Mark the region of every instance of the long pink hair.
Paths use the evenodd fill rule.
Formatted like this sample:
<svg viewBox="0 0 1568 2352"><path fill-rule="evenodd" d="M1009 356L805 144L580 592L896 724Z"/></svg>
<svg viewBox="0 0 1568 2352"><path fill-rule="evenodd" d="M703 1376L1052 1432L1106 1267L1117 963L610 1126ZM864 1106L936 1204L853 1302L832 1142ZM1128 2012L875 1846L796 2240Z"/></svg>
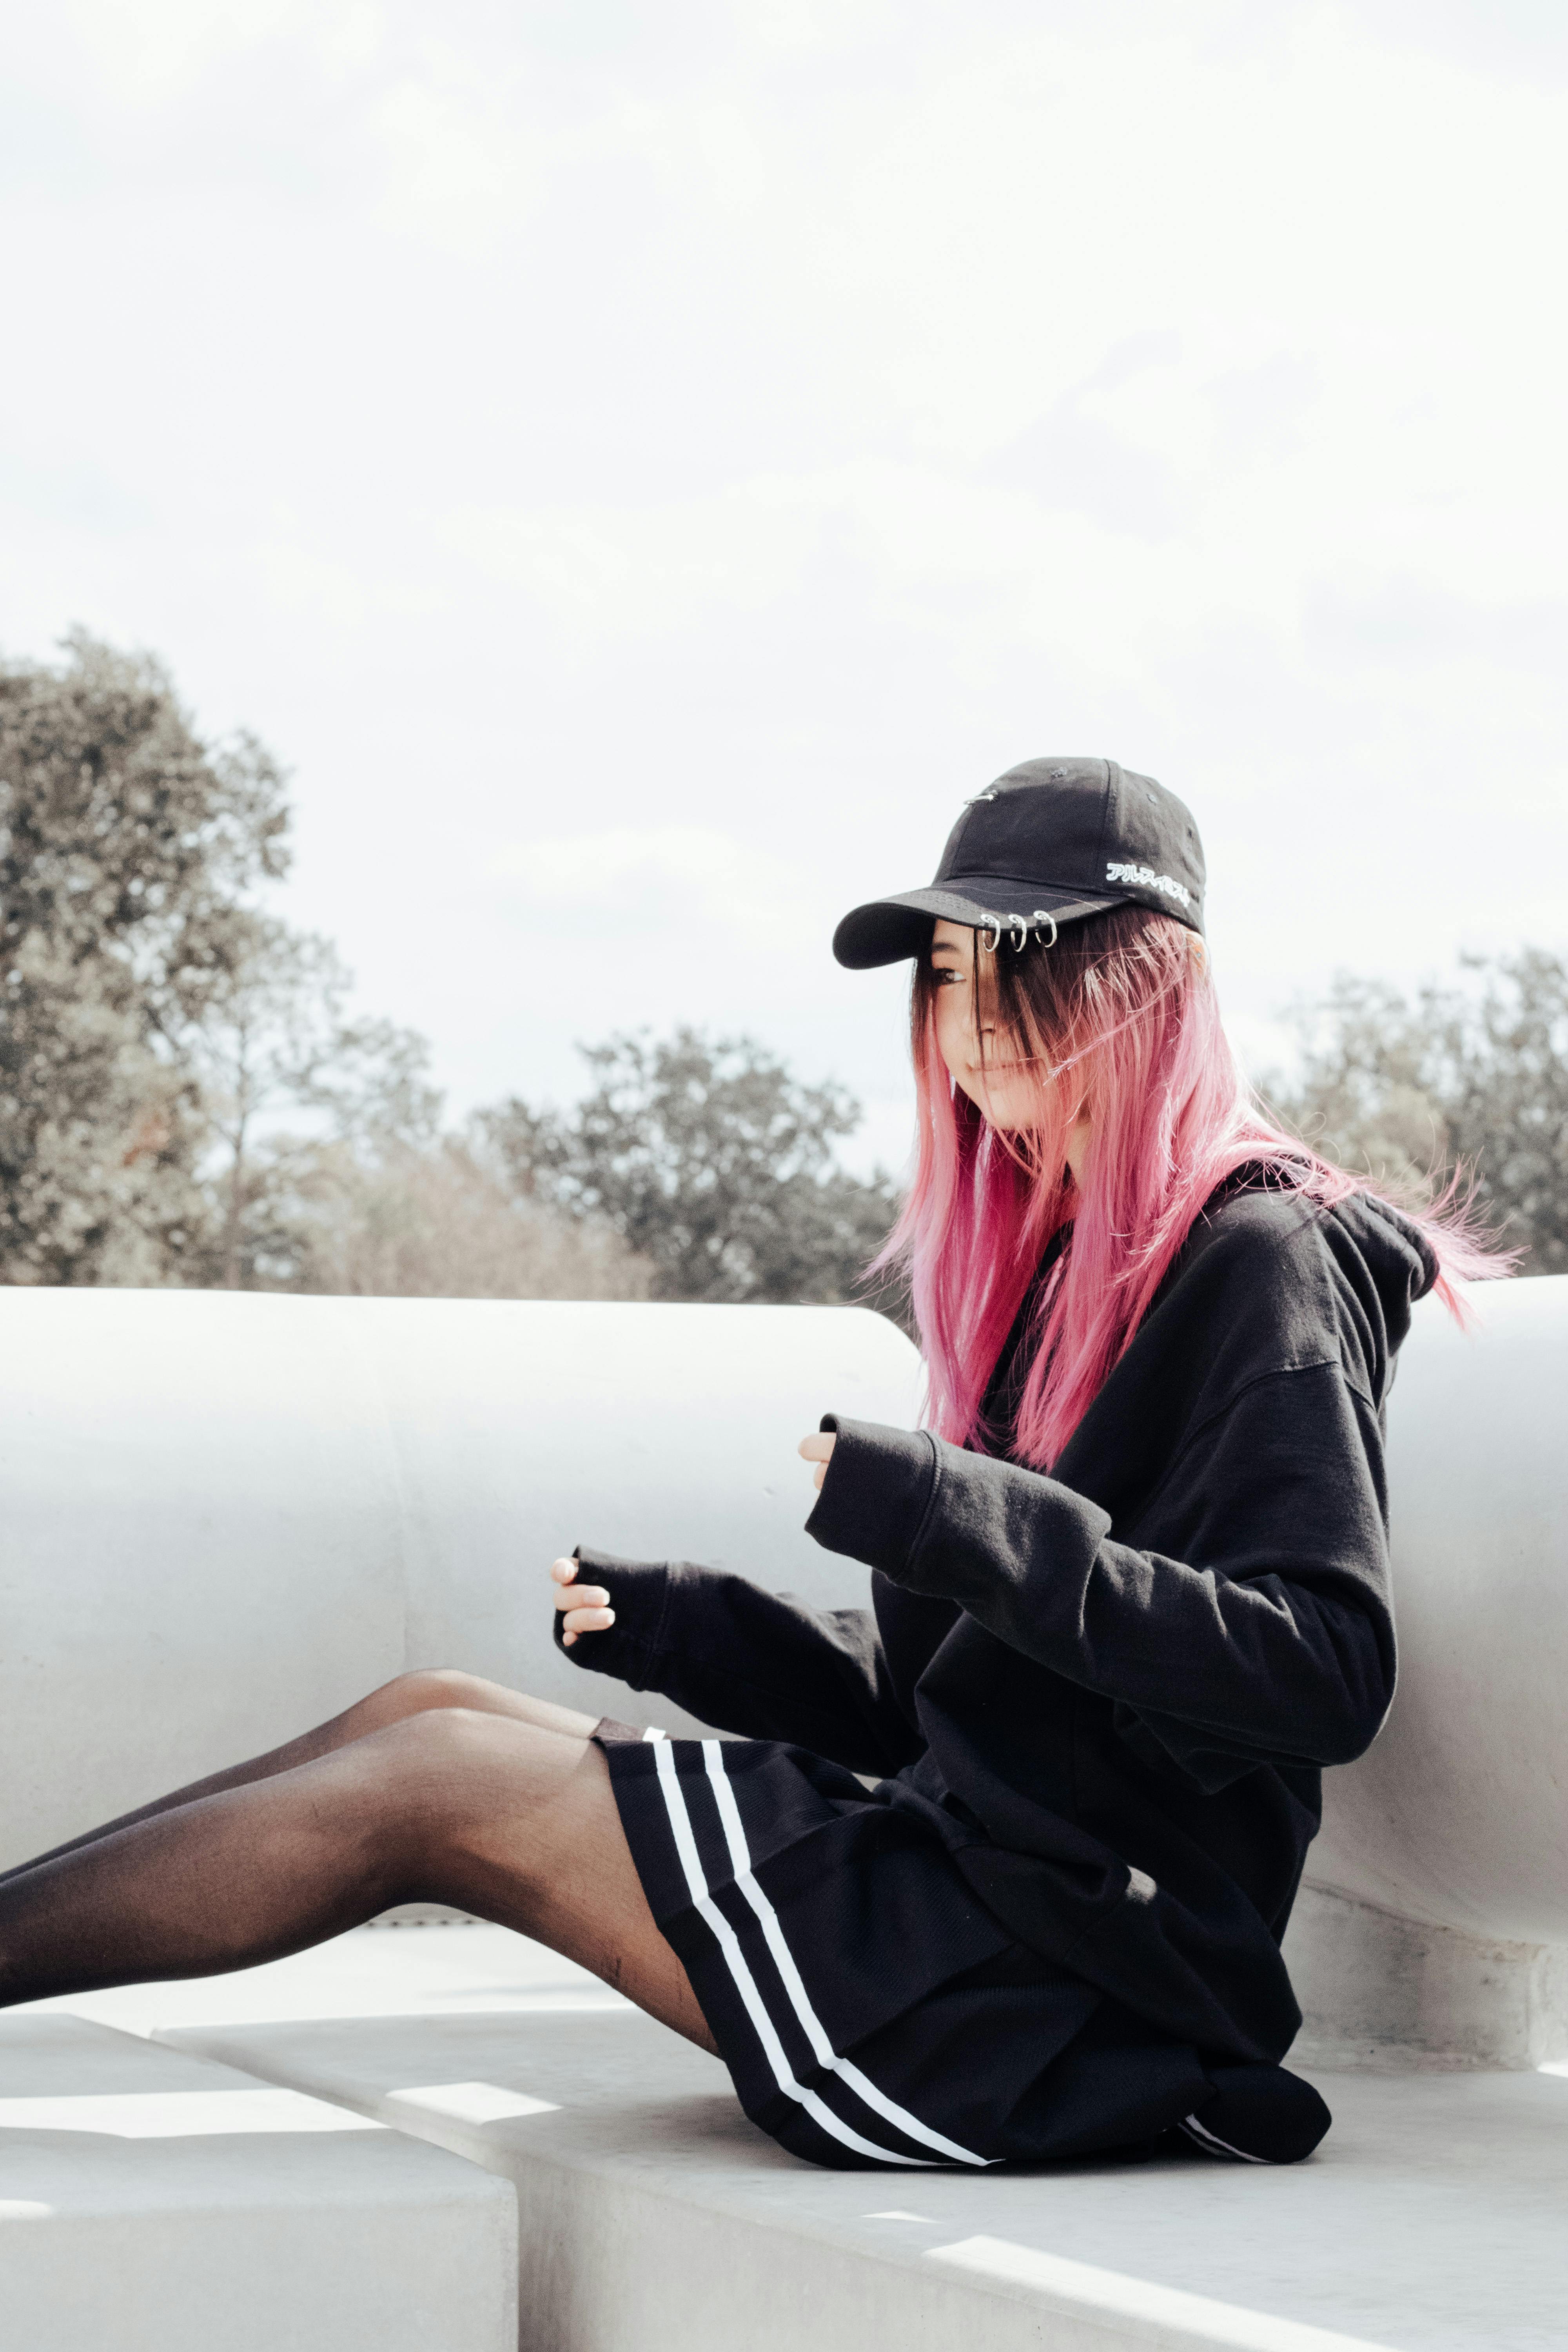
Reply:
<svg viewBox="0 0 1568 2352"><path fill-rule="evenodd" d="M1070 926L1054 945L983 957L994 994L994 1035L1038 1073L1037 1118L1025 1133L995 1130L950 1076L936 1043L935 984L926 958L917 963L910 1010L918 1114L917 1170L902 1213L872 1271L900 1268L908 1277L928 1376L928 1419L937 1433L958 1444L988 1444L981 1402L1002 1349L1048 1244L1070 1222L1071 1242L1043 1286L1026 1346L1031 1353L1012 1433L1019 1458L1041 1469L1054 1463L1131 1339L1205 1201L1240 1166L1258 1165L1267 1181L1327 1208L1368 1186L1274 1125L1239 1072L1225 1033L1206 960L1194 934L1170 917L1125 906ZM1438 1261L1437 1295L1462 1318L1456 1280L1484 1278L1511 1268L1471 1221L1462 1185L1452 1184L1434 1206L1411 1213ZM1079 1189L1066 1168L1068 1132L1081 1103L1091 1122ZM973 975L978 1006L984 970L977 947Z"/></svg>

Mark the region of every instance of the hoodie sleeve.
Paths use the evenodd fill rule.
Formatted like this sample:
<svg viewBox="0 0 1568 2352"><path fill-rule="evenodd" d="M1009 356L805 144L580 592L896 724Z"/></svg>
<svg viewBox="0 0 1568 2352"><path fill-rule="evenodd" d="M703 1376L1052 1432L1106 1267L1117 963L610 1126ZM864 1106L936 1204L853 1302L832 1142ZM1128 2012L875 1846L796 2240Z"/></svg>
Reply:
<svg viewBox="0 0 1568 2352"><path fill-rule="evenodd" d="M827 1548L864 1560L909 1591L954 1601L1001 1642L1120 1705L1118 1720L1138 1718L1133 1745L1149 1738L1188 1767L1199 1757L1332 1765L1360 1755L1377 1733L1393 1695L1394 1645L1388 1588L1381 1437L1376 1412L1333 1364L1319 1363L1258 1378L1184 1444L1158 1495L1161 1550L1111 1539L1109 1514L1050 1476L958 1449L930 1435L826 1416L838 1441L808 1531ZM1221 1762L1214 1784L1235 1776Z"/></svg>
<svg viewBox="0 0 1568 2352"><path fill-rule="evenodd" d="M702 1721L745 1737L795 1742L858 1772L889 1775L918 1755L921 1744L893 1696L874 1619L868 1611L816 1611L790 1594L774 1594L735 1574L684 1562L632 1562L581 1547L582 1579L606 1588L617 1622L564 1648L561 1614L554 1613L554 1641L572 1663L667 1696Z"/></svg>

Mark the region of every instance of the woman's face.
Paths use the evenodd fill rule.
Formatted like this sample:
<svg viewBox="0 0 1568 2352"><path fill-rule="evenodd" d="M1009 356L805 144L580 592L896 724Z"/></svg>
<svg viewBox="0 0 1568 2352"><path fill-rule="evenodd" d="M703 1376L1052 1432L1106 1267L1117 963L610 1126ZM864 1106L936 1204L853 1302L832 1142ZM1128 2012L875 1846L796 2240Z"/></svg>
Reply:
<svg viewBox="0 0 1568 2352"><path fill-rule="evenodd" d="M994 956L975 952L975 936L972 929L938 919L931 950L931 970L935 986L935 1024L938 1046L951 1076L991 1126L1007 1133L1024 1129L1037 1121L1040 1084L1047 1082L1038 1066L1019 1058L1010 1038L997 1029ZM1089 1131L1080 1105L1068 1136L1068 1160L1076 1178Z"/></svg>

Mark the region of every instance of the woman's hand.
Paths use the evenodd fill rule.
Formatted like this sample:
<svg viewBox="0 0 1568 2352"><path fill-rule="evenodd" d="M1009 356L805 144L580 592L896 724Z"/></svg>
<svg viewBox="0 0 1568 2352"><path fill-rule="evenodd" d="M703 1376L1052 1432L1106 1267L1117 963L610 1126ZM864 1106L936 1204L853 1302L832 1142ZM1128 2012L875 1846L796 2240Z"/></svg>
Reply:
<svg viewBox="0 0 1568 2352"><path fill-rule="evenodd" d="M802 1458L817 1465L815 1471L814 1485L819 1491L823 1486L827 1465L831 1458L837 1441L836 1434L829 1433L815 1433L801 1440L797 1450Z"/></svg>
<svg viewBox="0 0 1568 2352"><path fill-rule="evenodd" d="M558 1588L554 1604L563 1617L563 1645L572 1646L580 1633L606 1629L615 1623L615 1612L609 1605L609 1591L595 1585L577 1586L578 1560L561 1557L552 1563L549 1573Z"/></svg>

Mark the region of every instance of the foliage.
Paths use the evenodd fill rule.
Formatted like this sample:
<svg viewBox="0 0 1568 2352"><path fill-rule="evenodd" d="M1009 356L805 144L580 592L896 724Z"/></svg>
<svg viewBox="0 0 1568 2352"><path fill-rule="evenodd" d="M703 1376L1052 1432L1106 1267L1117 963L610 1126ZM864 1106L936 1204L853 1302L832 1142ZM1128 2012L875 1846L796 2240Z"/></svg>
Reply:
<svg viewBox="0 0 1568 2352"><path fill-rule="evenodd" d="M78 634L61 667L0 662L0 1274L12 1283L163 1280L195 1244L204 1210L195 1173L205 1134L185 1076L163 1048L170 1027L198 1020L251 937L245 894L285 869L287 814L279 769L250 737L215 751L197 740L163 670L148 657L121 655Z"/></svg>
<svg viewBox="0 0 1568 2352"><path fill-rule="evenodd" d="M570 1218L535 1202L518 1200L470 1145L449 1136L425 1149L393 1143L372 1157L340 1140L323 1144L294 1162L295 1191L289 1224L298 1288L342 1295L627 1299L647 1297L653 1269L598 1221Z"/></svg>
<svg viewBox="0 0 1568 2352"><path fill-rule="evenodd" d="M1269 1088L1270 1099L1300 1133L1342 1161L1394 1185L1424 1187L1460 1168L1474 1172L1477 1203L1506 1241L1527 1251L1523 1270L1536 1275L1568 1271L1568 963L1538 949L1510 956L1462 958L1459 985L1427 984L1410 1000L1385 983L1342 976L1321 1005L1298 1007L1292 1017L1303 1047L1300 1075Z"/></svg>
<svg viewBox="0 0 1568 2352"><path fill-rule="evenodd" d="M351 978L329 940L295 933L258 908L256 889L286 871L288 814L279 767L251 737L216 751L197 740L161 667L75 635L60 667L0 663L0 875L5 908L0 1006L0 1280L14 1283L180 1284L466 1296L646 1296L652 1271L603 1223L517 1202L497 1171L440 1130L440 1097L428 1082L426 1041L387 1022L347 1018Z"/></svg>
<svg viewBox="0 0 1568 2352"><path fill-rule="evenodd" d="M860 1114L842 1087L805 1085L754 1041L681 1028L666 1040L624 1034L585 1050L593 1090L568 1114L509 1100L479 1116L464 1139L443 1134L424 1039L389 1023L349 1018L350 977L329 940L296 934L261 910L258 892L286 871L288 812L279 765L250 735L216 747L199 740L159 664L74 635L60 665L0 664L0 1282L189 1283L356 1292L829 1301L853 1298L898 1207L891 1181L849 1177L835 1157ZM1458 981L1404 994L1384 982L1341 976L1322 1003L1296 1008L1300 1072L1268 1090L1280 1113L1320 1147L1392 1187L1416 1190L1465 1168L1503 1236L1525 1248L1527 1272L1568 1271L1568 963L1539 950L1464 961Z"/></svg>
<svg viewBox="0 0 1568 2352"><path fill-rule="evenodd" d="M666 1042L624 1034L582 1051L598 1083L571 1115L536 1109L515 1098L481 1116L480 1131L520 1196L605 1221L653 1269L653 1296L671 1299L832 1302L856 1297L863 1268L884 1239L898 1205L889 1180L858 1181L835 1165L834 1146L858 1125L859 1108L840 1087L805 1085L752 1039L718 1038L682 1026Z"/></svg>
<svg viewBox="0 0 1568 2352"><path fill-rule="evenodd" d="M195 1018L167 1032L170 1045L196 1092L212 1145L207 1187L209 1208L205 1278L225 1286L296 1286L310 1255L300 1202L314 1179L323 1142L344 1153L432 1148L438 1133L440 1096L427 1082L428 1047L417 1034L382 1021L348 1022L343 1012L353 982L331 942L257 915L247 944Z"/></svg>

